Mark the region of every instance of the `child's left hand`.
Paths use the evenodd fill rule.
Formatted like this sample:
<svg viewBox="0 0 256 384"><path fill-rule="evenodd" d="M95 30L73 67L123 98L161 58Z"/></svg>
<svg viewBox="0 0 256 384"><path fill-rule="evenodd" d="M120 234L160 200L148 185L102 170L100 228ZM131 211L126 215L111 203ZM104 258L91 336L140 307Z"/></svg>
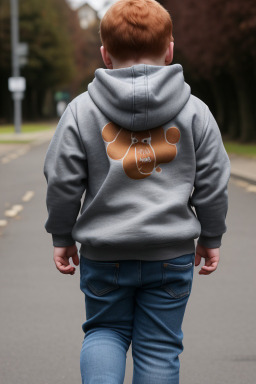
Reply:
<svg viewBox="0 0 256 384"><path fill-rule="evenodd" d="M53 257L56 267L61 273L73 275L75 272L76 268L70 265L69 260L70 256L71 257L73 262L77 267L79 264L79 259L76 245L74 244L75 245L64 247L54 247L54 255Z"/></svg>
<svg viewBox="0 0 256 384"><path fill-rule="evenodd" d="M198 243L196 249L195 262L195 266L199 265L201 261L201 257L205 259L205 265L201 267L201 269L199 272L200 275L208 275L215 271L217 268L219 262L220 256L220 249L218 248L208 248L199 244Z"/></svg>

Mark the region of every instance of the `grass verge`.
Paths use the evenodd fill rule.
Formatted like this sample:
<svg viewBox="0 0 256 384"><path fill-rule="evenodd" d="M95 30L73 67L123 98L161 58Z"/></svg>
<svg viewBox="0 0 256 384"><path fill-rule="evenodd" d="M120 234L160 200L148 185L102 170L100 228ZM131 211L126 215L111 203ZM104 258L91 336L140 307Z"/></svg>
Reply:
<svg viewBox="0 0 256 384"><path fill-rule="evenodd" d="M32 142L34 140L1 140L1 135L0 138L0 144L27 144Z"/></svg>
<svg viewBox="0 0 256 384"><path fill-rule="evenodd" d="M34 132L51 129L52 128L54 124L50 124L44 123L46 124L34 123L30 123L22 125L21 129L22 133L27 133ZM3 134L11 134L15 133L15 130L13 125L4 125L0 126L0 135Z"/></svg>
<svg viewBox="0 0 256 384"><path fill-rule="evenodd" d="M233 154L241 156L251 157L256 158L256 144L244 144L236 142L230 141L225 141L224 139L224 145L228 154Z"/></svg>

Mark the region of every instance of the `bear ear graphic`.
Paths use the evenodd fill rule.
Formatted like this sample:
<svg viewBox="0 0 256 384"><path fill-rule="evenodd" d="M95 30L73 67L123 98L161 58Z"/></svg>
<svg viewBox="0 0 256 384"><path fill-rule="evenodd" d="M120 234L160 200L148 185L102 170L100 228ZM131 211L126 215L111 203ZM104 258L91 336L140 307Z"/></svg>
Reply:
<svg viewBox="0 0 256 384"><path fill-rule="evenodd" d="M102 136L104 140L104 141L108 142L112 142L116 137L121 129L119 126L111 122L104 126L104 127L102 131Z"/></svg>
<svg viewBox="0 0 256 384"><path fill-rule="evenodd" d="M179 129L175 127L170 127L172 128L168 128L168 130L166 132L166 139L170 144L174 144L178 143L178 142L180 138L180 133Z"/></svg>
<svg viewBox="0 0 256 384"><path fill-rule="evenodd" d="M119 160L123 158L125 155L128 149L131 144L131 132L127 130L120 127L113 123L109 123L103 128L102 135L102 136L105 141L110 143L107 147L107 153L109 157L115 160Z"/></svg>

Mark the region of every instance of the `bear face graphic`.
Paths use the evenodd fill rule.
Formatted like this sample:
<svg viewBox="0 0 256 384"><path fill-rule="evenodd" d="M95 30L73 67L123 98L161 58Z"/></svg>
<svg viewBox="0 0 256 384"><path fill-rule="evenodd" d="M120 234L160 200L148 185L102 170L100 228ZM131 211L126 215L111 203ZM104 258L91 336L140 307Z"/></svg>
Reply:
<svg viewBox="0 0 256 384"><path fill-rule="evenodd" d="M162 170L159 166L160 163L168 163L174 159L177 153L177 149L175 144L180 140L180 132L178 128L175 127L167 128L166 133L162 127L155 128L148 130L134 132L123 128L111 122L102 129L102 136L104 141L108 143L107 148L107 153L110 158L114 160L122 160L122 163L125 174L132 179L143 179L150 176L155 168L156 172L161 172Z"/></svg>

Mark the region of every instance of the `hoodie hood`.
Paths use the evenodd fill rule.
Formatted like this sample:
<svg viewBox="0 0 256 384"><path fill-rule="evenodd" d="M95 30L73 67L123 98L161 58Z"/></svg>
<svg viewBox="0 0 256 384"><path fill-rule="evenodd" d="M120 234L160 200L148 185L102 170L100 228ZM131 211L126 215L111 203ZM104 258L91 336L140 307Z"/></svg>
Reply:
<svg viewBox="0 0 256 384"><path fill-rule="evenodd" d="M95 78L88 86L88 92L92 100L102 112L105 115L113 122L124 128L133 131L141 131L154 128L164 124L174 118L182 109L187 102L190 96L190 86L184 80L182 65L177 64L166 66L158 66L142 64L138 64L130 67L118 69L106 69L100 68L95 71Z"/></svg>

